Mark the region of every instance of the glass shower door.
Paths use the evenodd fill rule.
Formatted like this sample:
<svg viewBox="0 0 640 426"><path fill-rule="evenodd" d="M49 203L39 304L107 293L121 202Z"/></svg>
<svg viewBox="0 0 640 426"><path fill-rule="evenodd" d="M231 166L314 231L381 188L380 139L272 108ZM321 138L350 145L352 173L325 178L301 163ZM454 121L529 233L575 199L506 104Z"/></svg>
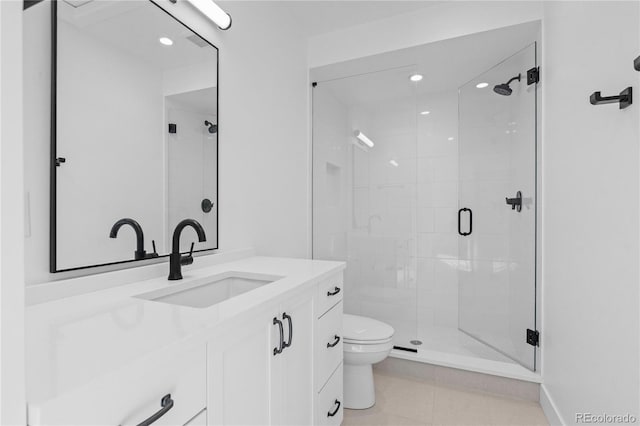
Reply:
<svg viewBox="0 0 640 426"><path fill-rule="evenodd" d="M527 84L527 70L536 68L536 45L532 44L461 87L459 91L459 245L459 329L490 346L530 369L535 370L535 348L526 342L527 329L536 330L536 287L535 278L536 250L536 83Z"/></svg>

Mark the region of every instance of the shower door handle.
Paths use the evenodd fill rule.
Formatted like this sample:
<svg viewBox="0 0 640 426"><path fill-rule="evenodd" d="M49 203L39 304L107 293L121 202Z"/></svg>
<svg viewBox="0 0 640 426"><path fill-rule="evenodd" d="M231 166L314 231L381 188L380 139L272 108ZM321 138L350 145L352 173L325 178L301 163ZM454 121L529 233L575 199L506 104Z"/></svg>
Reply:
<svg viewBox="0 0 640 426"><path fill-rule="evenodd" d="M472 232L472 210L468 208L460 208L458 212L458 231L459 235L463 236L467 236L471 234ZM461 225L462 213L468 211L469 213L469 228L468 232L463 232L461 228Z"/></svg>

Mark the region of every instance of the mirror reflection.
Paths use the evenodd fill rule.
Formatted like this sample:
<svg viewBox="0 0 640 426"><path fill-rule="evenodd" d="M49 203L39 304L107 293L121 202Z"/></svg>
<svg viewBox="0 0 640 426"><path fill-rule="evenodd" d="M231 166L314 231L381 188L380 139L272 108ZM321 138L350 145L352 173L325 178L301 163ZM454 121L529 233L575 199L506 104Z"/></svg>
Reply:
<svg viewBox="0 0 640 426"><path fill-rule="evenodd" d="M55 93L55 129L52 145L54 168L52 202L52 272L108 264L146 259L166 255L171 251L171 239L175 226L184 219L193 219L201 224L206 234L206 241L199 242L194 230L186 229L180 242L180 251L188 251L195 241L194 251L217 249L218 49L150 1L66 1L51 2L56 10Z"/></svg>

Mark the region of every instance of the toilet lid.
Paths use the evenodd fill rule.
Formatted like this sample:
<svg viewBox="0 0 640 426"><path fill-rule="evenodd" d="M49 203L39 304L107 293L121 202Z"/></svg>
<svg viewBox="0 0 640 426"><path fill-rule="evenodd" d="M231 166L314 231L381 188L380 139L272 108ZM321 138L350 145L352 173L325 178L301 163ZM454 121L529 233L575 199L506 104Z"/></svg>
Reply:
<svg viewBox="0 0 640 426"><path fill-rule="evenodd" d="M348 314L344 314L343 321L343 335L345 341L368 341L366 342L382 341L390 339L394 333L394 329L389 325L383 322L371 318Z"/></svg>

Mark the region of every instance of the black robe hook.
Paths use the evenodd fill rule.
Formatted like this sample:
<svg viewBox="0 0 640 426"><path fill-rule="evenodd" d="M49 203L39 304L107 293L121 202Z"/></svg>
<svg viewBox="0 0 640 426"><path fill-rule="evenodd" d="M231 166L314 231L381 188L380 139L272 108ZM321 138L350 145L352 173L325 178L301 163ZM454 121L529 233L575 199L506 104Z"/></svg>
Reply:
<svg viewBox="0 0 640 426"><path fill-rule="evenodd" d="M627 87L618 96L614 96L602 97L600 91L594 92L590 97L590 103L593 105L599 105L613 103L619 103L619 109L624 109L632 104L632 87Z"/></svg>

